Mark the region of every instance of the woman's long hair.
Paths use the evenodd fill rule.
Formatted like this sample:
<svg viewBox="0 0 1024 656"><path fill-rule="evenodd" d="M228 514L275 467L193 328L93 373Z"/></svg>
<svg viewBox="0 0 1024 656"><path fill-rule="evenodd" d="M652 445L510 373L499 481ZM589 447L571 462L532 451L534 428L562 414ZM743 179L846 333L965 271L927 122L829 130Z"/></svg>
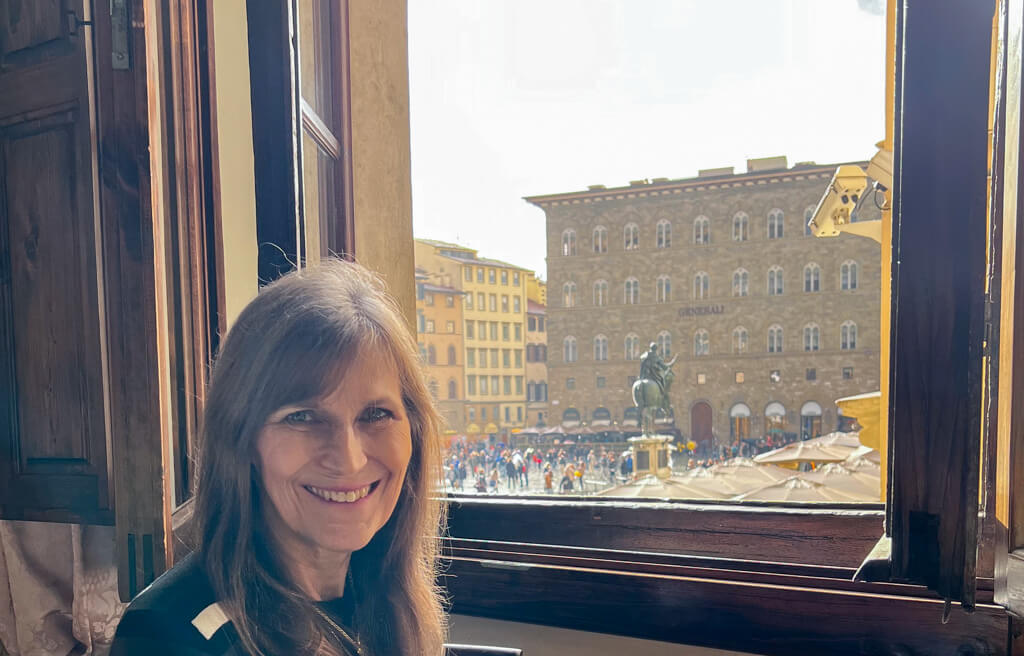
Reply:
<svg viewBox="0 0 1024 656"><path fill-rule="evenodd" d="M310 653L325 644L344 654L333 630L285 577L283 569L276 563L262 521L258 478L254 468L257 438L270 413L287 404L320 397L334 390L358 351L369 348L389 358L397 369L411 429L412 453L401 492L392 516L366 547L352 554L349 566L350 589L356 605L354 627L366 653L440 656L446 629L440 591L436 586L439 534L445 527L445 509L431 489L440 481L440 420L423 380L416 342L381 280L356 263L333 260L287 275L268 286L243 310L221 347L209 387L201 436L195 508L197 550L217 598L232 620L245 650L258 656Z"/></svg>

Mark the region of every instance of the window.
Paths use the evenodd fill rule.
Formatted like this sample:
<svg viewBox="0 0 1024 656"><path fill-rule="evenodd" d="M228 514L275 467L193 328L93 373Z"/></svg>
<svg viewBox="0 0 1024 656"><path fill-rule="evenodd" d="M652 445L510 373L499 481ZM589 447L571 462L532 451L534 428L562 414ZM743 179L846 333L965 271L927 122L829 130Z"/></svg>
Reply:
<svg viewBox="0 0 1024 656"><path fill-rule="evenodd" d="M472 267L468 266L463 267L464 275L464 280L467 282L472 282Z"/></svg>
<svg viewBox="0 0 1024 656"><path fill-rule="evenodd" d="M705 356L710 354L709 337L708 331L702 329L696 332L694 338L694 356Z"/></svg>
<svg viewBox="0 0 1024 656"><path fill-rule="evenodd" d="M502 322L502 341L510 341L510 324L507 322Z"/></svg>
<svg viewBox="0 0 1024 656"><path fill-rule="evenodd" d="M506 423L510 421L510 407L506 406L504 409L504 415L505 421ZM505 393L508 394L508 392Z"/></svg>
<svg viewBox="0 0 1024 656"><path fill-rule="evenodd" d="M446 307L450 307L448 308L454 307L455 303L455 299L454 295L448 293L445 297Z"/></svg>
<svg viewBox="0 0 1024 656"><path fill-rule="evenodd" d="M490 322L490 338L493 342L498 340L498 322Z"/></svg>
<svg viewBox="0 0 1024 656"><path fill-rule="evenodd" d="M526 388L526 398L527 402L531 402L535 401L536 390L535 383L528 380Z"/></svg>
<svg viewBox="0 0 1024 656"><path fill-rule="evenodd" d="M483 422L487 421L487 417L488 415L486 406L480 408L480 416L481 422Z"/></svg>
<svg viewBox="0 0 1024 656"><path fill-rule="evenodd" d="M568 390L574 390L575 388L575 378L571 377L569 377L568 379L567 377L565 384L565 388Z"/></svg>
<svg viewBox="0 0 1024 656"><path fill-rule="evenodd" d="M561 250L562 256L574 256L577 254L576 247L576 234L574 230L566 230L562 233Z"/></svg>
<svg viewBox="0 0 1024 656"><path fill-rule="evenodd" d="M523 418L523 410L522 406L517 406L516 408L517 422L522 422Z"/></svg>
<svg viewBox="0 0 1024 656"><path fill-rule="evenodd" d="M608 282L604 280L599 280L593 284L593 302L595 306L599 307L607 305L608 301Z"/></svg>
<svg viewBox="0 0 1024 656"><path fill-rule="evenodd" d="M447 349L448 365L452 366L456 365L456 349L454 345L449 345Z"/></svg>
<svg viewBox="0 0 1024 656"><path fill-rule="evenodd" d="M467 395L476 395L477 391L476 387L476 375L467 375ZM472 419L472 409L470 418Z"/></svg>
<svg viewBox="0 0 1024 656"><path fill-rule="evenodd" d="M480 395L485 396L489 394L488 386L488 377L481 375L479 378L479 391ZM481 419L485 419L485 410L481 410Z"/></svg>
<svg viewBox="0 0 1024 656"><path fill-rule="evenodd" d="M781 353L783 350L783 328L778 325L773 325L768 330L768 343L767 347L768 353Z"/></svg>
<svg viewBox="0 0 1024 656"><path fill-rule="evenodd" d="M507 396L512 394L512 383L511 376L502 376L502 386L503 394ZM508 420L507 412L509 408L506 408L506 420Z"/></svg>
<svg viewBox="0 0 1024 656"><path fill-rule="evenodd" d="M733 273L732 294L736 297L744 297L749 295L749 273L744 269L738 269Z"/></svg>
<svg viewBox="0 0 1024 656"><path fill-rule="evenodd" d="M597 226L593 232L593 249L594 253L606 253L608 245L607 242L608 238L607 233L607 229L603 226Z"/></svg>
<svg viewBox="0 0 1024 656"><path fill-rule="evenodd" d="M436 349L434 345L428 345L428 364L435 365L437 361Z"/></svg>
<svg viewBox="0 0 1024 656"><path fill-rule="evenodd" d="M563 284L563 307L570 308L575 306L576 286L576 282L567 282Z"/></svg>
<svg viewBox="0 0 1024 656"><path fill-rule="evenodd" d="M810 224L814 214L815 206L809 206L805 209L804 216L804 232L805 236L811 236L813 233Z"/></svg>
<svg viewBox="0 0 1024 656"><path fill-rule="evenodd" d="M523 394L523 376L514 376L515 384L515 392L518 396Z"/></svg>
<svg viewBox="0 0 1024 656"><path fill-rule="evenodd" d="M499 394L499 386L500 376L494 375L489 378L491 378L490 385L492 394L497 395ZM497 414L497 409L495 409L495 417Z"/></svg>
<svg viewBox="0 0 1024 656"><path fill-rule="evenodd" d="M808 368L805 373L805 377L807 381L812 381L816 380L816 368Z"/></svg>
<svg viewBox="0 0 1024 656"><path fill-rule="evenodd" d="M671 301L671 285L669 277L664 275L658 277L657 282L656 298L658 303L666 303Z"/></svg>
<svg viewBox="0 0 1024 656"><path fill-rule="evenodd" d="M490 366L495 369L499 367L498 363L499 351L496 347L490 350Z"/></svg>
<svg viewBox="0 0 1024 656"><path fill-rule="evenodd" d="M528 332L536 332L536 317L530 316L527 323L528 327Z"/></svg>
<svg viewBox="0 0 1024 656"><path fill-rule="evenodd" d="M517 349L514 351L515 367L519 368L522 366L523 356L523 349Z"/></svg>
<svg viewBox="0 0 1024 656"><path fill-rule="evenodd" d="M603 376L596 376L595 387L599 389L602 389L606 387L606 378Z"/></svg>
<svg viewBox="0 0 1024 656"><path fill-rule="evenodd" d="M784 234L784 214L782 210L776 208L769 212L767 220L767 238L770 240L783 238Z"/></svg>
<svg viewBox="0 0 1024 656"><path fill-rule="evenodd" d="M663 219L656 224L656 248L662 249L671 247L671 223L667 220Z"/></svg>
<svg viewBox="0 0 1024 656"><path fill-rule="evenodd" d="M840 272L840 286L841 290L856 290L858 286L858 265L856 261L848 260L841 265Z"/></svg>
<svg viewBox="0 0 1024 656"><path fill-rule="evenodd" d="M434 294L430 293L426 293L424 298L425 304L425 305L429 306L433 306L434 304Z"/></svg>
<svg viewBox="0 0 1024 656"><path fill-rule="evenodd" d="M747 352L748 346L748 332L744 327L740 326L735 328L733 332L733 353L738 354Z"/></svg>
<svg viewBox="0 0 1024 656"><path fill-rule="evenodd" d="M602 335L599 335L594 338L594 361L606 361L608 358L608 340L606 336Z"/></svg>
<svg viewBox="0 0 1024 656"><path fill-rule="evenodd" d="M696 378L696 383L699 385L705 385L707 382L707 377L705 373L697 373Z"/></svg>
<svg viewBox="0 0 1024 656"><path fill-rule="evenodd" d="M496 284L496 270L492 268L488 270L488 283L494 285L492 284Z"/></svg>
<svg viewBox="0 0 1024 656"><path fill-rule="evenodd" d="M520 274L518 271L514 272L513 273L513 285L518 287L520 284Z"/></svg>
<svg viewBox="0 0 1024 656"><path fill-rule="evenodd" d="M457 382L453 378L448 381L448 400L454 400L458 398L457 389Z"/></svg>
<svg viewBox="0 0 1024 656"><path fill-rule="evenodd" d="M453 334L456 332L455 329L455 322L453 321L446 321L446 332L449 334Z"/></svg>
<svg viewBox="0 0 1024 656"><path fill-rule="evenodd" d="M700 216L694 221L693 230L693 243L697 245L705 245L710 243L710 223L708 218L704 216Z"/></svg>
<svg viewBox="0 0 1024 656"><path fill-rule="evenodd" d="M566 336L563 341L563 362L575 362L577 359L577 345L576 338L572 336Z"/></svg>
<svg viewBox="0 0 1024 656"><path fill-rule="evenodd" d="M733 216L732 241L746 241L749 237L749 219L746 213L740 212Z"/></svg>
<svg viewBox="0 0 1024 656"><path fill-rule="evenodd" d="M804 351L818 351L820 347L820 329L818 325L813 323L811 324L807 324L804 328Z"/></svg>
<svg viewBox="0 0 1024 656"><path fill-rule="evenodd" d="M849 380L853 378L854 372L854 367L842 367L842 378L845 380Z"/></svg>
<svg viewBox="0 0 1024 656"><path fill-rule="evenodd" d="M629 223L624 228L624 250L635 250L639 248L639 228L637 224L633 223Z"/></svg>
<svg viewBox="0 0 1024 656"><path fill-rule="evenodd" d="M672 341L671 334L667 331L661 331L657 336L656 343L659 354L663 359L667 360L671 358L672 352Z"/></svg>
<svg viewBox="0 0 1024 656"><path fill-rule="evenodd" d="M430 333L435 333L435 322L431 319L427 319L425 323L426 328L425 332Z"/></svg>
<svg viewBox="0 0 1024 656"><path fill-rule="evenodd" d="M547 347L545 344L542 344L537 346L538 357L538 361L543 362L547 361L546 351Z"/></svg>
<svg viewBox="0 0 1024 656"><path fill-rule="evenodd" d="M482 340L487 339L487 322L483 321L477 321L477 331L478 339Z"/></svg>
<svg viewBox="0 0 1024 656"><path fill-rule="evenodd" d="M467 319L466 324L466 335L465 335L467 339L475 339L475 325L473 321Z"/></svg>
<svg viewBox="0 0 1024 656"><path fill-rule="evenodd" d="M466 356L466 367L476 367L476 353L475 349L471 349L467 349Z"/></svg>
<svg viewBox="0 0 1024 656"><path fill-rule="evenodd" d="M419 311L417 311L417 327L418 333L426 333L426 327L425 316Z"/></svg>
<svg viewBox="0 0 1024 656"><path fill-rule="evenodd" d="M639 284L637 278L629 278L625 281L624 288L624 304L638 304Z"/></svg>
<svg viewBox="0 0 1024 656"><path fill-rule="evenodd" d="M501 310L504 314L509 312L509 296L504 293L501 297Z"/></svg>
<svg viewBox="0 0 1024 656"><path fill-rule="evenodd" d="M804 269L804 292L816 292L820 291L820 267L815 263L808 263Z"/></svg>
<svg viewBox="0 0 1024 656"><path fill-rule="evenodd" d="M852 321L846 321L841 326L840 342L841 346L841 350L855 350L857 347L857 324Z"/></svg>
<svg viewBox="0 0 1024 656"><path fill-rule="evenodd" d="M513 312L517 314L522 312L521 296L512 296L513 304Z"/></svg>
<svg viewBox="0 0 1024 656"><path fill-rule="evenodd" d="M470 422L474 422L476 417L476 413L475 408L471 407L468 410L468 419Z"/></svg>
<svg viewBox="0 0 1024 656"><path fill-rule="evenodd" d="M784 290L783 283L783 269L778 266L774 266L769 269L767 277L768 289L768 295L782 295Z"/></svg>
<svg viewBox="0 0 1024 656"><path fill-rule="evenodd" d="M465 299L465 308L470 310L474 309L474 304L473 302L474 298L472 293L466 293L464 297Z"/></svg>
<svg viewBox="0 0 1024 656"><path fill-rule="evenodd" d="M526 344L526 362L533 362L537 361L536 349L536 345L532 344Z"/></svg>
<svg viewBox="0 0 1024 656"><path fill-rule="evenodd" d="M501 284L507 286L508 284L508 271L503 269L500 273L500 278Z"/></svg>
<svg viewBox="0 0 1024 656"><path fill-rule="evenodd" d="M705 272L699 272L694 276L693 295L693 299L698 300L709 298L709 274Z"/></svg>
<svg viewBox="0 0 1024 656"><path fill-rule="evenodd" d="M480 291L477 295L478 305L478 309L482 311L486 309L485 294Z"/></svg>
<svg viewBox="0 0 1024 656"><path fill-rule="evenodd" d="M511 368L511 349L502 349L502 362L503 368Z"/></svg>
<svg viewBox="0 0 1024 656"><path fill-rule="evenodd" d="M522 324L518 322L513 324L514 332L514 340L518 342L522 340Z"/></svg>
<svg viewBox="0 0 1024 656"><path fill-rule="evenodd" d="M743 384L745 381L745 376L744 372L736 372L734 378L735 383L739 384Z"/></svg>
<svg viewBox="0 0 1024 656"><path fill-rule="evenodd" d="M624 344L624 358L628 361L638 360L641 352L639 344L639 338L635 333L630 333L625 337Z"/></svg>
<svg viewBox="0 0 1024 656"><path fill-rule="evenodd" d="M489 304L488 305L490 312L497 312L497 294L489 294L488 297Z"/></svg>

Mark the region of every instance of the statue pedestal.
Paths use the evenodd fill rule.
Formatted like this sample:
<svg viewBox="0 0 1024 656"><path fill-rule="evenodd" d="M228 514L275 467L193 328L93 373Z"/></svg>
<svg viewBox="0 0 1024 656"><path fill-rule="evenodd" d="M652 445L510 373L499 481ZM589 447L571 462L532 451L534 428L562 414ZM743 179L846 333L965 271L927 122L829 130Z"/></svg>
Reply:
<svg viewBox="0 0 1024 656"><path fill-rule="evenodd" d="M673 439L671 435L649 434L644 434L640 436L628 439L633 456L633 479L640 478L646 476L653 475L660 479L668 479L672 473L668 458L669 445Z"/></svg>

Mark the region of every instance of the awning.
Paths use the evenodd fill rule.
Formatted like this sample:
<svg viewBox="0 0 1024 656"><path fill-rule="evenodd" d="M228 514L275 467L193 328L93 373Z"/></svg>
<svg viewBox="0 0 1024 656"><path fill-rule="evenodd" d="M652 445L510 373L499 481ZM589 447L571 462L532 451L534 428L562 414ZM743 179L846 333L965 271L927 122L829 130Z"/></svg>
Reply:
<svg viewBox="0 0 1024 656"><path fill-rule="evenodd" d="M499 429L497 425L492 422L486 425L483 430L484 433L491 434L498 433Z"/></svg>

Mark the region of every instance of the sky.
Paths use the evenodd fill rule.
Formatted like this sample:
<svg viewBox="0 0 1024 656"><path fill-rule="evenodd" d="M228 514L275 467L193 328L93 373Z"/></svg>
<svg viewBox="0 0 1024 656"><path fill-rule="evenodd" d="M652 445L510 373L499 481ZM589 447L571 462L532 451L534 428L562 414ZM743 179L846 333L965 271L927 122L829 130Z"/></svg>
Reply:
<svg viewBox="0 0 1024 656"><path fill-rule="evenodd" d="M524 196L584 190L589 185L623 186L636 179L694 177L699 169L731 166L743 173L747 158L786 155L789 162L827 163L869 159L884 134L884 65L885 21L882 0L409 0L409 42L413 214L414 236L454 242L479 250L479 254L532 269L546 279L544 212L523 200Z"/></svg>

